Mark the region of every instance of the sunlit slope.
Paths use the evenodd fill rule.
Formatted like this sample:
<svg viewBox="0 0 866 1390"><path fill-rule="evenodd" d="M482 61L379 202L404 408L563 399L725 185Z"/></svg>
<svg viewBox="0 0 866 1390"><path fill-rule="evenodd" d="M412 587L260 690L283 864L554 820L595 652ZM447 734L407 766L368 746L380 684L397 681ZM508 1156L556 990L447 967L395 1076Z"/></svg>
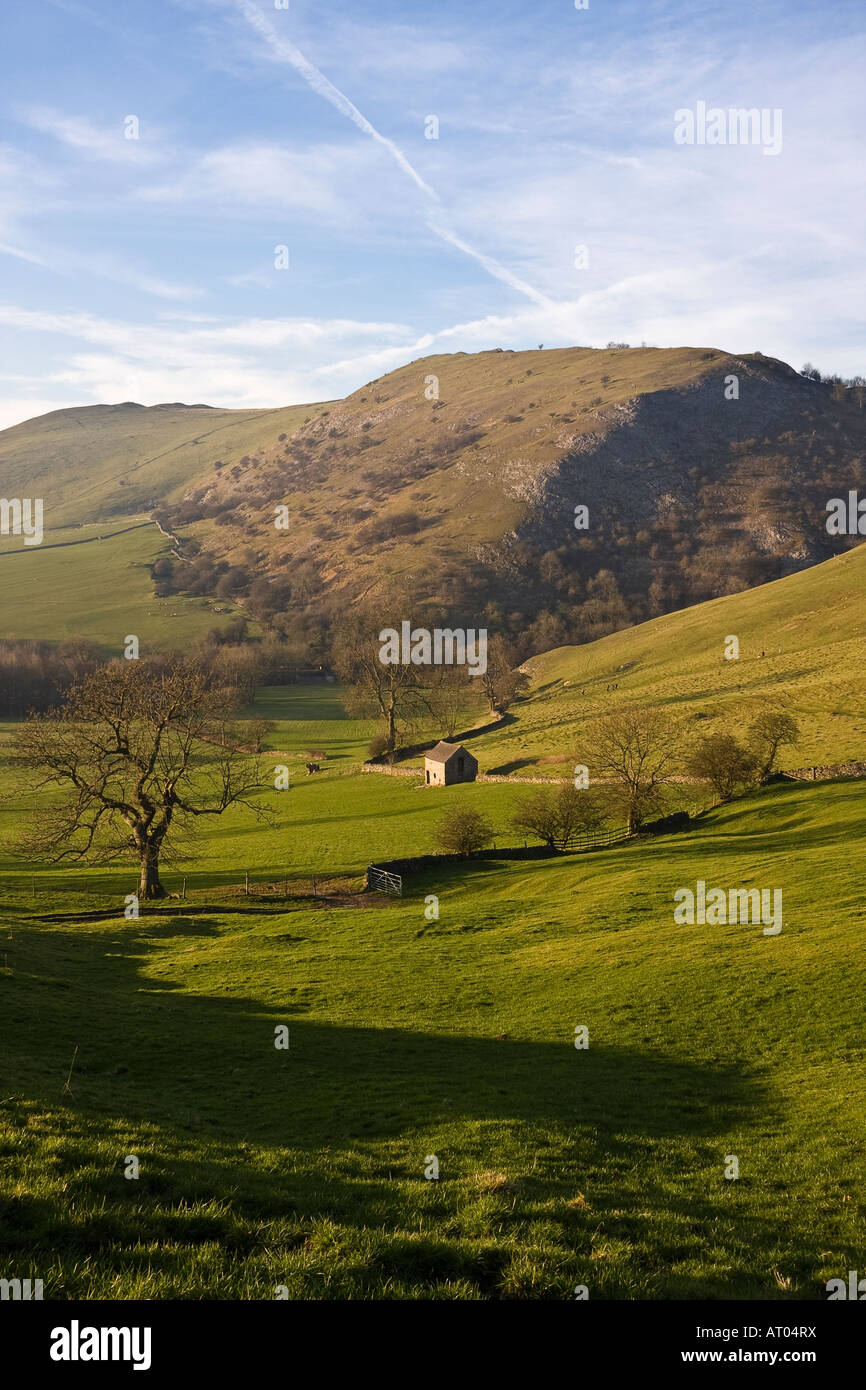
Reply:
<svg viewBox="0 0 866 1390"><path fill-rule="evenodd" d="M755 383L754 397L769 392L776 404L761 406L768 418L803 387L789 367L771 360L700 348L605 350L570 347L543 351L492 351L433 355L408 363L318 411L289 441L264 452L261 469L247 473L240 485L224 473L213 485L225 494L268 478L282 478L292 517L290 548L294 557L315 557L329 583L358 592L374 591L385 575L413 571L441 577L433 595L448 595L448 573L479 561L493 563L505 539L537 517L548 541L555 545L568 537L574 511L547 496L564 456L594 449L618 430L628 430L636 402L658 401L656 408L673 421L680 416L683 397L709 381L721 400L723 379L730 370ZM251 534L278 557L287 548L284 536L273 531L271 506L242 502L244 516L238 528L227 527L219 538L221 546L246 546ZM406 511L418 514L420 528L409 537L368 538L363 531L364 515L381 526ZM687 466L676 460L671 488L678 491ZM584 497L594 500L597 483Z"/></svg>
<svg viewBox="0 0 866 1390"><path fill-rule="evenodd" d="M126 635L137 634L144 655L150 646L157 649L180 648L240 611L231 602L179 596L157 599L149 567L158 556L168 554L169 543L152 522L140 517L120 520L116 525L106 523L58 531L46 536L45 544L8 553L11 542L21 545L20 538L6 537L0 555L0 637L54 641L83 636L99 643L108 655L121 653Z"/></svg>
<svg viewBox="0 0 866 1390"><path fill-rule="evenodd" d="M97 522L119 527L156 509L187 539L257 578L299 579L291 601L309 606L364 602L407 588L463 626L500 626L514 638L531 631L530 651L566 638L589 640L614 626L718 594L749 589L771 576L805 568L850 543L825 532L827 498L866 483L866 415L783 363L754 352L740 355L704 348L571 349L438 355L419 359L362 386L343 401L248 412L173 404L146 408L129 403L55 412L0 433L0 497L43 498L46 547L63 527ZM76 600L74 589L57 599L59 619ZM587 508L587 532L575 530L576 507ZM288 507L289 526L275 526L275 505ZM736 377L739 395L729 401L725 384ZM556 621L538 633L533 624L550 614ZM19 539L4 537L0 555Z"/></svg>
<svg viewBox="0 0 866 1390"><path fill-rule="evenodd" d="M122 919L130 873L116 876L113 919L58 921L69 900L41 881L3 882L0 990L6 1026L0 1058L0 1203L10 1267L45 1280L45 1298L271 1299L279 1283L295 1298L573 1299L576 1284L586 1284L592 1298L773 1300L789 1323L793 1301L826 1298L825 1281L864 1266L863 876L866 871L866 799L862 782L774 788L711 813L691 833L560 860L442 866L407 883L405 897L354 909L268 896L224 898L224 912L198 912L201 878L163 916ZM673 922L674 892L700 878L714 885L772 887L784 892L784 931L771 939L756 924L696 927ZM269 841L270 880L297 875L308 846L311 808L330 794L314 779L282 795L284 834ZM388 837L396 836L395 802L441 800L383 777L356 778ZM254 824L218 866L238 883L262 839ZM122 1156L139 1154L143 1178L131 1199ZM403 848L421 847L421 810L403 824ZM332 809L330 845L346 846L344 811ZM444 788L453 803L500 787ZM440 1182L424 1182L426 1154L440 1157ZM290 1049L274 1050L274 1024L290 1027ZM739 1156L740 1181L725 1181L727 1155ZM574 1048L575 1024L588 1028L589 1048ZM431 892L440 903L437 920L424 917Z"/></svg>
<svg viewBox="0 0 866 1390"><path fill-rule="evenodd" d="M40 497L44 499L45 527L51 529L96 519L129 515L181 494L203 473L211 475L217 459L231 466L281 433L293 432L319 408L301 405L274 410L224 410L203 406L169 405L149 407L128 403L58 410L0 432L0 495L7 497Z"/></svg>
<svg viewBox="0 0 866 1390"><path fill-rule="evenodd" d="M783 703L799 720L804 734L799 749L785 751L783 763L791 767L866 757L866 710L863 698L863 672L866 661L866 545L831 560L753 590L713 600L611 635L581 647L562 647L527 662L534 686L529 700L515 707L516 720L507 730L472 745L487 766L523 759L525 771L546 758L565 765L576 747L578 731L588 718L630 702L667 707L673 716L685 716L695 735L723 728L742 729L768 701ZM739 660L725 660L726 640L739 639Z"/></svg>

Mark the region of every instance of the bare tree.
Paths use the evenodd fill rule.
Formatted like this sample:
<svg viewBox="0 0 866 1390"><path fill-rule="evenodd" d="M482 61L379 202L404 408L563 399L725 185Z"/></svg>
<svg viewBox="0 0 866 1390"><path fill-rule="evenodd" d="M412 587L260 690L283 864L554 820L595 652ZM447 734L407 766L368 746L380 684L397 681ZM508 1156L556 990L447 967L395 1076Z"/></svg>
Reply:
<svg viewBox="0 0 866 1390"><path fill-rule="evenodd" d="M774 771L779 749L784 746L796 746L800 733L799 725L795 718L784 710L768 709L758 715L751 725L749 731L749 741L758 765L758 773L760 782L766 782Z"/></svg>
<svg viewBox="0 0 866 1390"><path fill-rule="evenodd" d="M469 855L489 845L494 835L494 829L481 812L470 808L454 807L446 813L437 827L435 835L436 842L440 848L447 852Z"/></svg>
<svg viewBox="0 0 866 1390"><path fill-rule="evenodd" d="M430 711L426 691L429 674L427 669L408 662L387 662L382 659L382 642L378 634L387 624L370 616L359 616L344 626L334 643L333 658L339 678L351 689L347 703L360 714L374 714L383 721L386 753L394 753L399 733Z"/></svg>
<svg viewBox="0 0 866 1390"><path fill-rule="evenodd" d="M719 732L711 735L704 739L692 753L688 763L688 770L692 775L709 781L721 801L729 801L737 788L747 786L754 780L756 773L756 761L754 755L740 744L731 734Z"/></svg>
<svg viewBox="0 0 866 1390"><path fill-rule="evenodd" d="M559 829L558 812L555 793L547 789L540 789L530 793L521 801L511 817L511 826L520 833L534 835L552 849L558 839Z"/></svg>
<svg viewBox="0 0 866 1390"><path fill-rule="evenodd" d="M86 676L71 688L64 709L32 717L20 728L18 740L23 762L39 776L38 786L58 786L62 795L37 812L28 833L16 848L21 853L54 861L115 860L133 850L140 862L139 896L146 899L165 897L159 871L161 857L169 857L181 837L199 817L220 815L232 804L244 805L262 819L266 813L249 799L262 784L258 764L242 753L228 723L229 708L222 694L209 685L207 674L197 661L181 661L154 670L144 661L117 661Z"/></svg>
<svg viewBox="0 0 866 1390"><path fill-rule="evenodd" d="M459 724L474 693L464 667L440 666L431 668L430 685L426 698L431 712L437 723L439 732L451 739L457 731Z"/></svg>
<svg viewBox="0 0 866 1390"><path fill-rule="evenodd" d="M516 669L516 658L513 648L502 636L497 634L488 641L486 670L479 678L482 690L487 698L491 712L495 709L505 710L514 699L523 692L529 683L529 677L524 673Z"/></svg>
<svg viewBox="0 0 866 1390"><path fill-rule="evenodd" d="M573 834L595 830L603 821L603 812L596 797L589 790L577 788L569 781L556 788L537 789L525 797L511 818L511 826L520 833L535 835L550 847L565 847Z"/></svg>
<svg viewBox="0 0 866 1390"><path fill-rule="evenodd" d="M594 757L586 757L584 761L593 767L596 776L609 776L619 786L630 834L639 828L649 813L661 805L663 788L673 777L679 757L679 730L669 714L660 710L633 707L620 710L599 719L593 728Z"/></svg>
<svg viewBox="0 0 866 1390"><path fill-rule="evenodd" d="M276 729L275 721L262 717L258 717L245 721L241 731L247 738L253 749L257 753L262 753L265 737Z"/></svg>
<svg viewBox="0 0 866 1390"><path fill-rule="evenodd" d="M590 789L577 788L573 783L569 782L562 785L558 792L556 801L558 817L559 845L564 848L572 835L580 833L589 833L597 829L604 821L604 810L597 796Z"/></svg>

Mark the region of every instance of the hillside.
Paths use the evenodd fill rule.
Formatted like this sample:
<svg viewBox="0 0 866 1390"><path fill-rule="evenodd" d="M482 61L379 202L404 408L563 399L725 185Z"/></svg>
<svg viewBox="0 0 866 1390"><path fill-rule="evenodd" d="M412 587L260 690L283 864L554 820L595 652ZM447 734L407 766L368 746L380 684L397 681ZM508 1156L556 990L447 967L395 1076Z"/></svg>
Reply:
<svg viewBox="0 0 866 1390"><path fill-rule="evenodd" d="M46 530L138 513L179 495L199 476L224 456L234 460L275 437L276 433L297 428L317 407L299 405L275 410L239 411L176 403L147 407L129 402L53 411L0 432L0 495L7 497L43 497ZM1 537L0 551L21 544L13 537Z"/></svg>
<svg viewBox="0 0 866 1390"><path fill-rule="evenodd" d="M391 373L318 414L275 447L191 490L173 520L191 524L208 549L236 565L240 593L253 576L240 559L252 542L260 552L258 570L277 578L273 608L324 606L381 594L395 584L469 622L481 617L538 650L569 640L584 640L695 601L742 589L809 565L847 546L826 534L826 499L865 478L866 418L854 403L834 401L827 390L772 359L693 349L573 350L494 352L423 359ZM274 505L280 501L290 508L289 532L274 529ZM737 376L739 400L725 400L725 380ZM587 529L575 530L575 506L588 507ZM304 593L296 595L290 570L301 566Z"/></svg>
<svg viewBox="0 0 866 1390"><path fill-rule="evenodd" d="M2 993L9 1037L0 1059L3 1240L14 1269L45 1279L45 1298L272 1299L278 1283L300 1298L572 1299L580 1282L597 1298L777 1300L788 1323L793 1300L821 1299L827 1279L863 1267L862 887L866 806L861 783L771 789L707 815L691 834L558 861L452 864L414 881L405 899L341 907L334 902L228 899L206 916L194 900L136 922L121 919L124 875L114 873L114 917L71 922L69 896L4 880ZM672 921L673 891L699 877L711 882L780 886L787 925L778 939L745 925L698 930ZM285 811L299 833L243 838L272 881L284 875L287 850L305 852L309 824L359 870L366 845L343 849L346 807L324 807L334 783L297 786ZM436 800L388 778L340 779L387 831L400 817L403 848L427 848L424 808ZM211 897L216 876L251 862L222 838L207 865ZM140 1156L141 1181L124 1182L123 1155ZM276 1022L290 1026L290 1050L270 1046ZM440 1182L423 1181L427 1154L440 1157ZM739 1155L740 1181L724 1180L728 1154ZM589 1028L590 1048L574 1049L575 1023ZM426 894L438 895L439 921L424 918ZM448 788L456 796L497 788Z"/></svg>
<svg viewBox="0 0 866 1390"><path fill-rule="evenodd" d="M96 643L107 657L118 654L128 633L138 635L144 652L185 647L192 640L242 613L236 605L199 596L175 595L166 602L155 597L152 566L169 555L170 543L146 516L119 519L110 524L84 525L50 532L41 548L0 550L0 630L1 638L60 642L72 638L86 638Z"/></svg>
<svg viewBox="0 0 866 1390"><path fill-rule="evenodd" d="M866 481L866 415L854 402L760 354L737 356L711 349L569 349L461 354L423 358L368 384L343 401L243 413L200 406L101 406L55 412L0 433L0 495L45 497L46 542L61 528L108 520L116 527L154 513L182 537L183 563L154 544L157 604L177 604L186 595L240 604L257 619L324 653L347 602L375 604L396 590L405 611L435 613L511 636L521 657L569 642L584 642L699 601L743 590L818 562L854 543L825 533L827 499ZM75 590L58 581L52 552L30 546L18 566L44 590L55 589L58 619L69 632L77 605ZM119 577L106 550L104 582L114 588ZM288 507L288 530L274 526L277 504ZM725 383L736 376L739 399L725 399ZM5 536L0 554L21 547L20 537ZM586 526L575 529L576 507L587 508Z"/></svg>
<svg viewBox="0 0 866 1390"><path fill-rule="evenodd" d="M576 647L562 647L530 660L526 667L533 681L529 696L513 708L514 721L498 733L480 738L471 745L485 768L564 775L574 760L582 728L594 717L626 702L669 708L672 718L682 718L695 736L725 729L742 731L768 701L785 705L801 724L802 740L797 750L784 750L783 766L806 766L866 759L866 712L863 707L861 674L866 662L866 546L860 546L842 556L750 591L713 600ZM725 639L732 634L740 640L739 660L724 659Z"/></svg>

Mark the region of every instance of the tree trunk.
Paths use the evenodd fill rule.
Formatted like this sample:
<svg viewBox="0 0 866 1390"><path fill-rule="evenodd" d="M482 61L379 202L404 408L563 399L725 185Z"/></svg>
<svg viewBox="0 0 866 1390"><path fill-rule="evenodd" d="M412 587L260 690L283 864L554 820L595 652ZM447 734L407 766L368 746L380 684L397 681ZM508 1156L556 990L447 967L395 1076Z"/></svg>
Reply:
<svg viewBox="0 0 866 1390"><path fill-rule="evenodd" d="M156 899L165 897L166 895L159 878L159 859L158 850L149 844L141 852L141 867L139 893L139 899Z"/></svg>

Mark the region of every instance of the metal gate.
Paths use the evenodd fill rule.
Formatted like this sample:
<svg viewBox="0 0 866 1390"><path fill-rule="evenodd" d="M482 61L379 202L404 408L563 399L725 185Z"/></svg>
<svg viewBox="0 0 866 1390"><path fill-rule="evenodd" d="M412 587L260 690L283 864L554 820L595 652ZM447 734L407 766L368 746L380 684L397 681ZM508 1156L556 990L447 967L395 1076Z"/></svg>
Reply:
<svg viewBox="0 0 866 1390"><path fill-rule="evenodd" d="M398 897L402 897L402 876L372 865L367 868L367 884L370 889L383 892Z"/></svg>

